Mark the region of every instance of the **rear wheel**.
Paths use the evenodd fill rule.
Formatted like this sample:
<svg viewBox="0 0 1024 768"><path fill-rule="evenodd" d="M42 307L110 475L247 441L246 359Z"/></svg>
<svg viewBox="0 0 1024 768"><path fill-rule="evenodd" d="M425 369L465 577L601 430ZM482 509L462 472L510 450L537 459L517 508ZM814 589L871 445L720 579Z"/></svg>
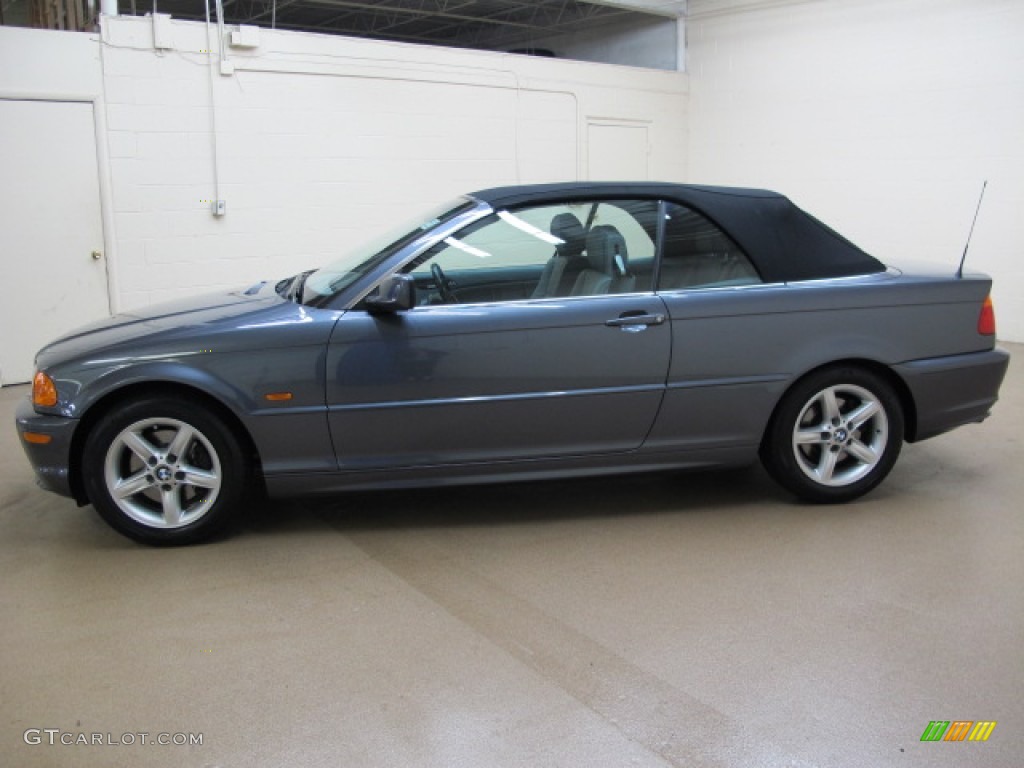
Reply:
<svg viewBox="0 0 1024 768"><path fill-rule="evenodd" d="M124 535L147 544L186 544L208 537L224 528L236 511L246 486L247 468L239 441L221 419L205 406L162 396L137 400L100 418L85 442L82 477L93 506L110 525Z"/></svg>
<svg viewBox="0 0 1024 768"><path fill-rule="evenodd" d="M799 497L813 502L840 503L855 499L877 486L892 469L903 444L904 422L901 404L891 386L879 375L860 367L835 367L814 373L796 384L784 397L774 414L761 446L761 461L775 480Z"/></svg>

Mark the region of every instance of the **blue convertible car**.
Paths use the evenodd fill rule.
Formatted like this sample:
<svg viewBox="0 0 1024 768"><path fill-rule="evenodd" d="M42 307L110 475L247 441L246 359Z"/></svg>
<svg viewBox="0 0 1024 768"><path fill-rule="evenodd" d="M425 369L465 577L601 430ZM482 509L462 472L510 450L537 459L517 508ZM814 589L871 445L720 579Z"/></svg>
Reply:
<svg viewBox="0 0 1024 768"><path fill-rule="evenodd" d="M93 505L118 532L154 544L191 542L219 530L244 508L243 496L255 488L275 495L746 464L760 457L773 478L797 496L817 502L844 502L870 491L889 473L902 446L986 417L996 400L1009 357L997 347L988 276L882 264L775 192L660 184L581 183L488 189L451 201L378 245L354 250L321 269L242 290L126 313L75 331L39 351L32 397L19 409L16 428L43 487Z"/></svg>

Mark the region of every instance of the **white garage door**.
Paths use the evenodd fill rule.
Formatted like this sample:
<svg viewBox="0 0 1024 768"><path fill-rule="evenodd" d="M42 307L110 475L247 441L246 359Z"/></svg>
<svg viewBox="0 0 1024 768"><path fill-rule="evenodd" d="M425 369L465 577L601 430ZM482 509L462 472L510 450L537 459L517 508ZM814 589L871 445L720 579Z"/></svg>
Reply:
<svg viewBox="0 0 1024 768"><path fill-rule="evenodd" d="M33 359L36 351L51 339L79 325L109 315L106 267L104 258L93 107L92 103L0 100L0 266L5 294L0 304L0 385L30 381L33 374Z"/></svg>

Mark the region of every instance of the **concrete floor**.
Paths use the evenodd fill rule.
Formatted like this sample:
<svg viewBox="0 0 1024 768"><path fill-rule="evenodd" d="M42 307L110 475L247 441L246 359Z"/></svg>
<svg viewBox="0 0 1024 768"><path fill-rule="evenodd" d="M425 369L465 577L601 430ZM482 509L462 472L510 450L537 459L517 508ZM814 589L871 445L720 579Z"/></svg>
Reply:
<svg viewBox="0 0 1024 768"><path fill-rule="evenodd" d="M139 547L109 530L91 510L38 490L13 432L12 411L25 386L0 392L0 766L469 766L1019 766L1024 758L1024 444L1024 347L1007 345L1016 356L993 419L906 449L891 478L871 496L849 507L819 508L794 503L757 469L704 475L670 475L438 491L347 495L329 502L294 501L257 510L237 536L214 544L166 551ZM921 743L921 735L931 720L994 720L999 723L985 743ZM202 734L202 745L101 744L60 745L92 732L117 743L127 734ZM57 729L55 744L25 744L25 729Z"/></svg>

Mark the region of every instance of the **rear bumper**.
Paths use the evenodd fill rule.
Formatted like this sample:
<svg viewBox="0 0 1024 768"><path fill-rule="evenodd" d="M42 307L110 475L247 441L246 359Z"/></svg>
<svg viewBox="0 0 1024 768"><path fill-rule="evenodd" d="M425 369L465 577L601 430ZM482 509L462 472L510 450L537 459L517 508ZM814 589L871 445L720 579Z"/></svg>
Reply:
<svg viewBox="0 0 1024 768"><path fill-rule="evenodd" d="M914 401L917 415L916 428L907 439L912 442L929 438L965 424L984 421L997 400L999 389L1008 367L1009 353L999 348L988 351L915 361L895 366L896 371L908 386Z"/></svg>
<svg viewBox="0 0 1024 768"><path fill-rule="evenodd" d="M27 398L19 403L16 412L16 426L19 436L19 440L36 474L37 483L44 489L69 497L74 497L70 481L70 450L73 433L78 424L78 420L63 417L37 414L34 410L30 400ZM30 443L24 437L26 432L50 436L50 442L46 444Z"/></svg>

